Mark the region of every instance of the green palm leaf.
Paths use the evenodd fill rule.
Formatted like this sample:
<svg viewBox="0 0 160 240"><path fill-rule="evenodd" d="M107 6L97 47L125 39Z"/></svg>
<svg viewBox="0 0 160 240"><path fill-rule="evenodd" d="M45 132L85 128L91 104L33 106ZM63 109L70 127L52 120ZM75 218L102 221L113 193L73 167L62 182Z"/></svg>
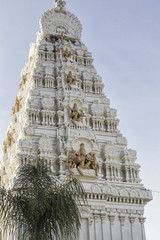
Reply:
<svg viewBox="0 0 160 240"><path fill-rule="evenodd" d="M29 164L20 167L16 177L16 180L14 186L11 190L7 190L1 187L0 190L0 213L4 231L10 234L17 234L17 239L41 240L47 239L48 240L57 240L64 239L66 240L77 239L80 228L80 212L79 208L82 204L86 204L86 195L82 185L77 179L71 176L67 177L64 181L60 181L59 178L51 175L47 167L41 159L37 155L36 166Z"/></svg>

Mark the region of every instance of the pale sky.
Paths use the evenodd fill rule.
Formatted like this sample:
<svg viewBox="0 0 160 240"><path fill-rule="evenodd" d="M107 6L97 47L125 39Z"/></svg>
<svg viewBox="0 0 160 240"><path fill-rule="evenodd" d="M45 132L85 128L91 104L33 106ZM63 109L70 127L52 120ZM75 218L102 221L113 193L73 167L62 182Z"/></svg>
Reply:
<svg viewBox="0 0 160 240"><path fill-rule="evenodd" d="M79 18L83 26L82 40L93 55L94 59L94 64L97 70L98 74L102 76L105 87L105 92L111 103L111 107L116 108L118 112L118 117L120 121L119 129L128 140L128 147L137 151L137 163L141 165L141 169L140 176L146 188L158 191L160 191L160 149L159 144L160 128L158 124L160 123L160 29L160 0L67 0L67 9ZM53 6L53 1L48 0L25 0L0 0L0 159L2 159L2 143L5 138L8 124L10 121L11 110L18 92L18 86L20 81L21 71L28 59L29 47L30 42L36 42L36 34L39 30L39 20L42 13ZM146 227L146 232L147 240L160 240L160 230L159 218L160 212L160 193L153 192L153 200L145 207Z"/></svg>

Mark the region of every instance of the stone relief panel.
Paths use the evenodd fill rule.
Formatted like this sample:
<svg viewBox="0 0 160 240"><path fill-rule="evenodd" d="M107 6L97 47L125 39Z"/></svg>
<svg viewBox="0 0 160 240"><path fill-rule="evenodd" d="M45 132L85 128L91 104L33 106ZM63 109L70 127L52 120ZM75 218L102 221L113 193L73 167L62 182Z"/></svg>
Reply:
<svg viewBox="0 0 160 240"><path fill-rule="evenodd" d="M29 127L24 128L24 130L23 130L26 135L34 135L35 133L35 129L29 126Z"/></svg>
<svg viewBox="0 0 160 240"><path fill-rule="evenodd" d="M33 109L38 108L40 107L40 103L39 99L28 99L27 104L28 102L28 106L31 108L35 108Z"/></svg>
<svg viewBox="0 0 160 240"><path fill-rule="evenodd" d="M128 191L124 188L120 189L120 190L119 194L120 192L120 196L128 197L129 195L128 196Z"/></svg>
<svg viewBox="0 0 160 240"><path fill-rule="evenodd" d="M127 139L125 137L121 136L117 136L117 144L123 145L126 146L127 144Z"/></svg>
<svg viewBox="0 0 160 240"><path fill-rule="evenodd" d="M39 143L39 147L40 151L53 151L53 146L52 139L50 138L46 135L44 135L44 137L43 135L41 139L40 137Z"/></svg>
<svg viewBox="0 0 160 240"><path fill-rule="evenodd" d="M19 142L19 147L22 148L32 149L32 143L31 139L20 139Z"/></svg>
<svg viewBox="0 0 160 240"><path fill-rule="evenodd" d="M85 80L89 80L89 82L92 78L91 75L88 71L84 71L86 72L83 72L83 79ZM82 54L83 56L83 53Z"/></svg>
<svg viewBox="0 0 160 240"><path fill-rule="evenodd" d="M139 196L139 194L137 190L133 189L132 189L129 194L131 196L129 197L138 198Z"/></svg>
<svg viewBox="0 0 160 240"><path fill-rule="evenodd" d="M30 95L33 96L40 96L40 91L37 89L33 89L31 90L30 91Z"/></svg>
<svg viewBox="0 0 160 240"><path fill-rule="evenodd" d="M94 116L104 116L104 105L97 103L99 102L94 102L91 106L91 111Z"/></svg>
<svg viewBox="0 0 160 240"><path fill-rule="evenodd" d="M115 196L119 196L119 192L117 188L115 187L117 186L112 185L112 188L111 193Z"/></svg>
<svg viewBox="0 0 160 240"><path fill-rule="evenodd" d="M108 183L104 183L104 185L100 188L102 189L102 193L107 194L111 194L112 193L112 189L110 185Z"/></svg>
<svg viewBox="0 0 160 240"><path fill-rule="evenodd" d="M42 100L42 108L45 110L52 110L50 111L55 110L55 102L53 98L49 97L44 97Z"/></svg>
<svg viewBox="0 0 160 240"><path fill-rule="evenodd" d="M102 193L102 191L99 185L97 184L95 184L91 186L91 192L94 193Z"/></svg>
<svg viewBox="0 0 160 240"><path fill-rule="evenodd" d="M108 158L111 159L117 158L118 154L117 149L113 143L112 142L108 142L105 147L104 152L105 152L105 156L108 160Z"/></svg>
<svg viewBox="0 0 160 240"><path fill-rule="evenodd" d="M48 75L53 75L53 67L47 66L46 66L45 70L45 74Z"/></svg>

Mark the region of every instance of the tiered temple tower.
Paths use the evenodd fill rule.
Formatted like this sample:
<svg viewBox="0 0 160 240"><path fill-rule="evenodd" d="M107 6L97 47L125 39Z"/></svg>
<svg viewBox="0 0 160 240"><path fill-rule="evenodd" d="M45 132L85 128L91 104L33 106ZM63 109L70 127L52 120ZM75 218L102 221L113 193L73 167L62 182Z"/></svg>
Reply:
<svg viewBox="0 0 160 240"><path fill-rule="evenodd" d="M71 172L81 180L87 192L88 206L82 207L82 224L80 240L145 240L144 221L144 207L152 198L151 192L145 189L139 177L139 172L140 166L136 162L136 151L127 148L127 142L118 129L119 120L116 115L116 110L111 108L109 99L104 95L103 90L104 85L93 64L93 59L91 54L81 40L82 25L76 16L66 11L65 2L61 0L55 2L55 6L43 14L40 21L41 32L37 34L37 42L30 45L29 60L22 72L18 95L17 95L13 109L11 122L8 128L7 137L4 143L4 154L3 161L4 167L1 168L2 184L7 187L12 187L18 166L34 161L37 150L40 149L40 154L45 160L51 171L56 175L63 179Z"/></svg>

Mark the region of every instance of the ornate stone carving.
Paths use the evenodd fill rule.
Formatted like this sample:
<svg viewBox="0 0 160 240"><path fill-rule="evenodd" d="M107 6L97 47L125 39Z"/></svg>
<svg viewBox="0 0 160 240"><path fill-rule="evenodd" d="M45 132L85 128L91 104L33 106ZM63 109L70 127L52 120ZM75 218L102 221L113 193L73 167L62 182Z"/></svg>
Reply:
<svg viewBox="0 0 160 240"><path fill-rule="evenodd" d="M35 129L29 126L30 127L24 128L24 133L28 135L34 135L35 133Z"/></svg>
<svg viewBox="0 0 160 240"><path fill-rule="evenodd" d="M55 106L55 102L54 102L53 98L47 97L49 98L43 98L42 101L42 107L44 110L48 110L46 109L50 110L54 110Z"/></svg>
<svg viewBox="0 0 160 240"><path fill-rule="evenodd" d="M19 142L19 146L20 148L24 148L27 149L25 148L30 149L32 148L32 144L31 140L27 139L20 139Z"/></svg>
<svg viewBox="0 0 160 240"><path fill-rule="evenodd" d="M130 197L136 198L140 197L139 196L138 192L134 189L133 188L130 192Z"/></svg>
<svg viewBox="0 0 160 240"><path fill-rule="evenodd" d="M19 112L19 101L18 97L16 97L15 104L13 108L12 109L12 113L14 116L15 113Z"/></svg>
<svg viewBox="0 0 160 240"><path fill-rule="evenodd" d="M91 192L94 193L102 193L101 189L98 184L95 184L91 186Z"/></svg>
<svg viewBox="0 0 160 240"><path fill-rule="evenodd" d="M52 140L47 136L46 135L42 136L42 137L39 141L39 145L40 151L53 151L53 149Z"/></svg>
<svg viewBox="0 0 160 240"><path fill-rule="evenodd" d="M67 49L69 48L66 48L63 54L63 55L67 62L67 59L71 57L71 52Z"/></svg>
<svg viewBox="0 0 160 240"><path fill-rule="evenodd" d="M123 196L128 197L128 193L126 189L124 188L123 187L120 191L120 196L122 196L125 197Z"/></svg>
<svg viewBox="0 0 160 240"><path fill-rule="evenodd" d="M28 101L27 102L29 107L35 109L39 108L40 105L39 100L40 99L28 99Z"/></svg>
<svg viewBox="0 0 160 240"><path fill-rule="evenodd" d="M7 134L7 146L10 147L11 145L12 136L11 135L8 131Z"/></svg>
<svg viewBox="0 0 160 240"><path fill-rule="evenodd" d="M59 8L53 8L45 12L42 16L40 21L40 25L42 34L50 34L55 35L58 33L63 32L69 37L79 39L81 38L81 34L82 28L81 24L77 17L69 12L66 12L66 14L62 13L61 10L61 8L63 12L64 8L65 7L60 8L60 6L56 6ZM61 30L58 29L62 28L61 29ZM58 13L57 11L58 9Z"/></svg>
<svg viewBox="0 0 160 240"><path fill-rule="evenodd" d="M75 126L76 124L76 122L80 122L81 121L84 116L85 118L85 116L82 110L79 110L78 112L78 108L76 103L74 103L74 105L72 109L70 107L69 114L69 119L70 117L72 122Z"/></svg>
<svg viewBox="0 0 160 240"><path fill-rule="evenodd" d="M97 163L95 153L92 153L86 154L85 146L82 142L80 145L80 150L77 152L73 150L73 152L69 152L69 156L67 162L66 161L69 172L70 170L71 172L72 168L76 167L80 174L83 175L84 175L82 169L91 169L95 170L96 174L96 176L98 176L98 172L99 168L98 161Z"/></svg>
<svg viewBox="0 0 160 240"><path fill-rule="evenodd" d="M56 12L60 12L65 14L66 12L66 7L65 9L66 2L61 0L55 0L55 10Z"/></svg>
<svg viewBox="0 0 160 240"><path fill-rule="evenodd" d="M53 75L53 67L47 66L46 66L45 70L45 74L48 75Z"/></svg>
<svg viewBox="0 0 160 240"><path fill-rule="evenodd" d="M127 139L126 138L121 136L117 136L117 143L121 145L125 145L126 147L127 143Z"/></svg>
<svg viewBox="0 0 160 240"><path fill-rule="evenodd" d="M98 101L96 104L96 102L92 104L91 109L93 115L96 116L104 116L104 106L103 105L98 103Z"/></svg>
<svg viewBox="0 0 160 240"><path fill-rule="evenodd" d="M101 188L103 193L106 194L111 194L111 186L107 183L105 183Z"/></svg>
<svg viewBox="0 0 160 240"><path fill-rule="evenodd" d="M117 157L117 150L115 146L112 142L108 142L106 146L105 147L105 154L106 158L112 158L110 159L114 158L113 159Z"/></svg>
<svg viewBox="0 0 160 240"><path fill-rule="evenodd" d="M7 152L7 144L5 140L3 143L3 153L6 154Z"/></svg>
<svg viewBox="0 0 160 240"><path fill-rule="evenodd" d="M70 85L75 85L76 81L77 81L75 77L72 76L72 72L70 70L68 74L66 77L66 81L68 84L70 88L72 86Z"/></svg>
<svg viewBox="0 0 160 240"><path fill-rule="evenodd" d="M21 81L19 85L19 88L20 90L25 83L26 81L26 78L24 74L23 73Z"/></svg>

